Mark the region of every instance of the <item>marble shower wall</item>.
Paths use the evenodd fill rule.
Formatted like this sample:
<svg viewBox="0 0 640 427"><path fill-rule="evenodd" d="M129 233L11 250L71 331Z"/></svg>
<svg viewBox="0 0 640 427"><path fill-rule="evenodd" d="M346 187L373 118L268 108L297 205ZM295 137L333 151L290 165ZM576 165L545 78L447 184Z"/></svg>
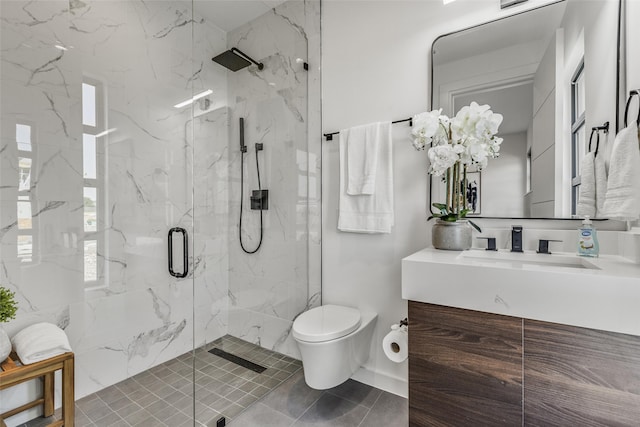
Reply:
<svg viewBox="0 0 640 427"><path fill-rule="evenodd" d="M176 1L0 1L1 58L0 65L0 284L16 292L19 308L17 319L3 326L10 335L40 320L55 323L67 332L76 355L76 395L77 399L229 333L296 357L297 349L289 334L292 321L301 310L320 303L320 2L292 0L228 35L198 13L208 2ZM239 168L237 117L245 117L248 145L246 190L257 188L252 144L263 141L266 150L261 155L263 185L271 191L270 210L265 213L265 240L260 253L252 257L238 251ZM97 135L96 182L84 178L82 87L83 80L99 88ZM167 230L177 225L186 228L190 233L191 272L184 280L169 276L166 263ZM265 62L265 72L247 69L233 74L212 63L210 58L233 44ZM96 232L87 232L83 189L89 181L97 186ZM19 405L36 393L37 384L0 392L0 410ZM96 239L95 282L85 282L84 242ZM245 240L251 248L256 242L258 218L255 211L245 212ZM180 110L172 106L209 88L212 95ZM310 64L310 71L304 71L298 57ZM32 247L17 242L33 240Z"/></svg>
<svg viewBox="0 0 640 427"><path fill-rule="evenodd" d="M16 293L19 306L18 317L4 327L10 335L30 324L42 321L55 322L67 332L76 355L76 398L82 397L192 349L193 345L211 341L227 332L228 257L227 144L226 72L210 66L210 53L226 47L226 33L192 13L190 1L135 2L131 1L4 1L0 3L2 21L0 187L0 283ZM99 98L97 133L108 132L97 138L97 231L85 234L83 151L82 81L96 85L105 95ZM168 228L182 226L190 232L192 271L186 279L175 279L167 273L166 249ZM205 89L212 89L216 97L203 112L198 103L194 119L190 106L179 110L172 106ZM97 240L96 281L85 283L84 240ZM0 395L3 409L30 392L9 390ZM16 124L30 128L29 142L16 135ZM25 237L34 239L32 249L16 243Z"/></svg>
<svg viewBox="0 0 640 427"><path fill-rule="evenodd" d="M319 85L320 1L289 1L254 20L228 33L228 47L236 47L264 64L262 72L253 66L229 75L229 101L231 116L229 149L230 154L229 293L229 334L291 356L299 358L299 352L291 334L292 321L301 312L320 303L319 234L320 221L319 202L320 97ZM264 235L261 249L253 255L244 254L238 242L238 216L240 208L240 155L238 143L239 117L245 118L245 140L249 149L244 161L245 177L242 237L246 248L252 250L257 246L260 234L260 212L248 208L249 193L258 188L255 164L255 143L264 143L264 151L259 153L261 186L269 190L269 209L263 213ZM304 70L304 62L309 63L309 70Z"/></svg>

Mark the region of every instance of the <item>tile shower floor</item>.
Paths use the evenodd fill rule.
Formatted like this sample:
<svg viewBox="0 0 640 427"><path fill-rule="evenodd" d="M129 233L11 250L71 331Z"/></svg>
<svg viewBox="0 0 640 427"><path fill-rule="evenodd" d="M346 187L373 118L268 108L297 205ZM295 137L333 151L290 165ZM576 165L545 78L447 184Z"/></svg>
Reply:
<svg viewBox="0 0 640 427"><path fill-rule="evenodd" d="M215 426L222 413L230 427L404 427L408 425L408 400L352 380L331 389L322 391L312 389L305 384L300 362L230 336L226 336L196 351L196 426ZM193 376L191 354L186 354L77 401L76 406L76 427L142 426L163 427L193 426L192 413ZM207 352L213 346L267 368L260 374ZM42 427L52 420L42 418L18 427Z"/></svg>
<svg viewBox="0 0 640 427"><path fill-rule="evenodd" d="M301 362L294 359L227 335L195 351L196 383L195 391L196 401L195 414L198 426L215 426L218 419L223 416L229 421L292 375L301 370ZM192 354L188 353L76 401L76 427L142 426L159 427L168 426L172 427L193 426L193 389ZM212 348L217 348L266 368L261 374L208 352ZM45 425L52 420L40 418L27 423L24 427L39 427ZM55 418L61 417L58 411Z"/></svg>

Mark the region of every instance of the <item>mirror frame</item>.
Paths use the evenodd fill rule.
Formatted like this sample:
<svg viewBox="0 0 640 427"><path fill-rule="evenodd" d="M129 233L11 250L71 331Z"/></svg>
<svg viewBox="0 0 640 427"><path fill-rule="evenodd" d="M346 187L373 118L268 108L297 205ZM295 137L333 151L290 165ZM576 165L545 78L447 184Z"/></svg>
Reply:
<svg viewBox="0 0 640 427"><path fill-rule="evenodd" d="M617 37L618 43L616 67L617 67L616 90L616 115L615 132L617 133L620 129L620 112L625 110L623 105L622 109L620 103L626 97L624 85L621 84L621 80L626 80L626 75L623 74L625 69L624 64L624 59L625 44L626 40L623 36L624 22L623 18L624 6L624 0L618 0L618 6ZM434 78L434 60L433 55L435 44L442 38L504 20L509 18L570 0L557 0L544 5L539 6L528 9L489 21L467 27L438 36L432 43L430 53L429 81L430 99L430 111L434 109L434 92L433 88ZM473 218L508 219L557 220L576 220L580 218L563 217L559 218L550 217L500 217L484 216L480 215ZM429 174L429 205L428 210L431 215L438 213L433 210L432 198L433 180L433 175ZM604 221L608 218L594 218L593 221Z"/></svg>

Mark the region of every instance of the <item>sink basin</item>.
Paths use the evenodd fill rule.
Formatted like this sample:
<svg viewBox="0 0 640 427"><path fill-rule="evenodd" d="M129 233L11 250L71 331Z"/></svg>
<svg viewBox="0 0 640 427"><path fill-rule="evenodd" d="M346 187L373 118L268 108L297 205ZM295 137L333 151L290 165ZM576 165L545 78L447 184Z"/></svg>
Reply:
<svg viewBox="0 0 640 427"><path fill-rule="evenodd" d="M491 264L511 268L520 268L540 266L541 267L558 267L582 269L601 269L586 258L571 254L540 254L533 252L488 251L484 250L468 250L462 252L460 256L472 262L476 261L483 264Z"/></svg>
<svg viewBox="0 0 640 427"><path fill-rule="evenodd" d="M544 321L640 336L640 265L615 255L603 255L598 258L585 258L572 253L539 254L533 251L514 253L506 250L498 251L487 251L483 249L473 249L465 251L446 251L427 248L402 259L402 295L404 299L433 304Z"/></svg>

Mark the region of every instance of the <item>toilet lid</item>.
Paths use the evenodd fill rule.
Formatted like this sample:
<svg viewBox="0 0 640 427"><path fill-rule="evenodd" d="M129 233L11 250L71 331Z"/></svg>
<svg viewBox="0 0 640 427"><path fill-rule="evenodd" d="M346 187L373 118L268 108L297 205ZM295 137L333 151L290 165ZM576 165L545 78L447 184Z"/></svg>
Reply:
<svg viewBox="0 0 640 427"><path fill-rule="evenodd" d="M352 332L360 326L361 320L361 316L359 310L352 308L334 305L324 305L310 310L297 317L293 324L293 337L299 340L309 342L321 342L339 338Z"/></svg>

